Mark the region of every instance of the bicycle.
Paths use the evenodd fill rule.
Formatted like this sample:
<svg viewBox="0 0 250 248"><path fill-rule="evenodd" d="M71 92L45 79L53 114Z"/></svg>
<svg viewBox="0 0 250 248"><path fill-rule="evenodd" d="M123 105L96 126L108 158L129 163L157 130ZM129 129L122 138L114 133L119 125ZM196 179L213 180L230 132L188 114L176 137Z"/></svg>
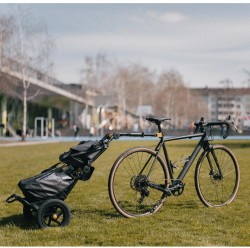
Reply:
<svg viewBox="0 0 250 248"><path fill-rule="evenodd" d="M160 139L154 150L146 147L137 147L128 149L119 156L113 165L110 172L108 183L108 190L111 201L116 210L122 215L128 218L149 215L156 213L162 206L167 197L174 196L178 196L183 193L185 185L183 181L187 173L201 150L203 151L198 160L195 171L195 187L199 198L204 205L208 207L220 207L232 202L236 196L239 187L240 177L239 165L235 156L231 150L225 146L221 145L213 145L209 143L211 135L213 135L213 129L215 126L226 127L226 131L223 137L224 139L228 137L232 126L237 131L233 121L229 119L225 121L209 122L204 122L203 116L198 123L194 123L196 128L193 134L182 136L166 138L161 127L162 122L170 120L170 118L147 117L146 120L157 125L158 132L154 133L113 133L111 139L118 139L122 136L141 137L157 137ZM188 139L200 138L198 143L189 157L185 160L184 165L178 176L174 178L173 170L176 166L171 161L167 151L166 142ZM162 148L164 156L160 155Z"/></svg>

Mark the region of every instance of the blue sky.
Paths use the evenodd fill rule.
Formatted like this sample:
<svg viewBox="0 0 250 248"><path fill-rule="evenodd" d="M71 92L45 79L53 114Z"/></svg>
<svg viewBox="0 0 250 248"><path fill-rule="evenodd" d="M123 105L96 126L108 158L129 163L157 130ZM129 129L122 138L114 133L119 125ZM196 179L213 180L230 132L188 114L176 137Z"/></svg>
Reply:
<svg viewBox="0 0 250 248"><path fill-rule="evenodd" d="M210 87L221 86L219 82L224 79L230 78L236 86L242 87L248 76L243 72L243 68L250 70L250 4L148 4L91 4L83 3L81 4L23 4L23 7L28 8L37 20L43 19L47 26L49 34L53 37L56 43L56 48L53 56L55 65L55 73L57 78L65 82L78 82L80 78L80 70L83 64L85 56L94 56L98 53L104 53L108 58L127 63L140 63L159 73L165 70L174 69L180 72L187 83L193 87L206 86ZM0 9L12 8L13 6L6 4L0 4Z"/></svg>

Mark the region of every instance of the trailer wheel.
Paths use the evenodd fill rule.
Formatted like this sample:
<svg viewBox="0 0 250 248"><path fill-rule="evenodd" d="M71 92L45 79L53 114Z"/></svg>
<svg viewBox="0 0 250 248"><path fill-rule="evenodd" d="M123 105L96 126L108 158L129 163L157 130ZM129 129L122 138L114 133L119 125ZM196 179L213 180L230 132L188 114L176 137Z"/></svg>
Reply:
<svg viewBox="0 0 250 248"><path fill-rule="evenodd" d="M35 212L32 208L25 206L23 206L23 215L25 220L30 220L35 216Z"/></svg>
<svg viewBox="0 0 250 248"><path fill-rule="evenodd" d="M65 226L69 224L71 215L70 210L67 204L63 201L56 199L50 199L52 200L48 200L42 204L40 206L37 213L37 224L39 228L56 227L60 227Z"/></svg>

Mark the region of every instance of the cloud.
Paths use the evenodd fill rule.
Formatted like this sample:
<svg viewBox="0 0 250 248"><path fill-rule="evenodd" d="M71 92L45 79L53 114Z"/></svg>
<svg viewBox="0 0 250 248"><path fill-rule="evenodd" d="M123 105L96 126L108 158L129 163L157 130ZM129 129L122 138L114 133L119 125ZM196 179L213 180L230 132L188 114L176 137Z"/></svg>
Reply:
<svg viewBox="0 0 250 248"><path fill-rule="evenodd" d="M172 52L171 53L184 56L188 54L195 57L198 55L210 60L216 60L221 58L234 60L241 59L246 59L249 55L249 51L250 33L245 31L249 28L248 23L237 25L232 25L228 26L216 24L216 25L205 24L201 25L199 23L190 27L186 25L181 25L180 29L175 28L175 32L158 32L153 34L141 32L130 32L126 31L122 32L108 32L73 34L60 36L59 40L61 41L59 47L64 53L75 54L82 54L89 51L90 53L95 52L102 51L115 54L127 53L142 54L153 56L157 56Z"/></svg>
<svg viewBox="0 0 250 248"><path fill-rule="evenodd" d="M180 23L189 19L189 18L181 13L177 12L169 12L161 13L154 11L150 11L146 14L150 17L165 23Z"/></svg>
<svg viewBox="0 0 250 248"><path fill-rule="evenodd" d="M144 23L144 19L142 17L136 16L130 16L129 19L134 22L137 23L141 24Z"/></svg>
<svg viewBox="0 0 250 248"><path fill-rule="evenodd" d="M138 30L122 30L119 32L107 32L63 34L59 37L58 49L61 55L58 61L68 60L69 65L68 68L57 74L67 81L72 80L76 70L81 64L85 55L93 56L100 52L119 61L128 61L145 63L152 69L173 68L177 69L188 81L196 84L197 87L199 83L208 84L218 81L227 77L236 82L241 82L243 77L242 68L250 68L249 60L250 54L250 32L248 32L250 20L229 22L223 21L209 21L197 22L191 20L180 25L157 25L154 31L149 32L148 29ZM151 15L156 16L154 11Z"/></svg>

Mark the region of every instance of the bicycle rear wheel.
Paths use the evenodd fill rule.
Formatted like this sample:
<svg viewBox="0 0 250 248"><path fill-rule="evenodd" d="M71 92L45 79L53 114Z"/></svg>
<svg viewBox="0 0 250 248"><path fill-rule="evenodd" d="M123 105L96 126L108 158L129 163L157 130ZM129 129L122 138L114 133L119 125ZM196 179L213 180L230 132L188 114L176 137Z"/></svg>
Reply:
<svg viewBox="0 0 250 248"><path fill-rule="evenodd" d="M156 157L156 152L150 149L141 147L137 147L128 150L121 154L115 162L111 170L109 177L109 194L112 204L119 213L126 217L134 217L152 214L158 211L163 204L165 197L164 193L158 190L149 187L149 182L153 182L155 184L161 185L167 188L168 186L169 173L165 164L160 156ZM151 168L153 168L149 176L148 174Z"/></svg>
<svg viewBox="0 0 250 248"><path fill-rule="evenodd" d="M224 146L220 145L214 145L213 148L214 153L212 153L212 150L205 151L201 156L198 161L195 172L195 185L197 193L200 199L205 206L212 207L219 207L228 204L232 202L236 196L239 187L240 175L238 163L234 155L231 150ZM215 162L217 159L217 163Z"/></svg>

